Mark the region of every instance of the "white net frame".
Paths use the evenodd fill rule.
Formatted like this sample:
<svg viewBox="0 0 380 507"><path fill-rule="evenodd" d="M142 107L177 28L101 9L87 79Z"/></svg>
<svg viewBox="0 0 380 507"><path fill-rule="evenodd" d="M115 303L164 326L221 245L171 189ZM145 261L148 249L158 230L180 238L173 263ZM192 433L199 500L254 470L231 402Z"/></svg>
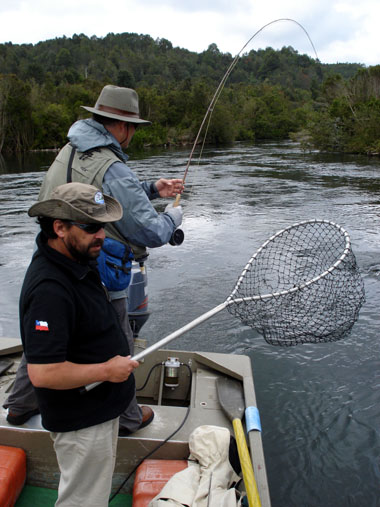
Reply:
<svg viewBox="0 0 380 507"><path fill-rule="evenodd" d="M276 233L263 244L249 260L238 280L231 294L226 301L229 312L263 335L266 341L272 345L289 346L304 343L332 342L341 339L349 333L359 314L360 309L365 299L364 286L347 231L335 223L327 220L310 220L294 224Z"/></svg>

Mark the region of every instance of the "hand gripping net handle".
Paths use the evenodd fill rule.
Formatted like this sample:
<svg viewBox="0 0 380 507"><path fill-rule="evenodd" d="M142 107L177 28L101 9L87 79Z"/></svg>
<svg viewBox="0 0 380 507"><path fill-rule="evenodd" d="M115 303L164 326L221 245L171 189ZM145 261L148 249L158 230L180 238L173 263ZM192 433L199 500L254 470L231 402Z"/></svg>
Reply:
<svg viewBox="0 0 380 507"><path fill-rule="evenodd" d="M302 343L314 343L335 341L344 338L350 331L358 317L359 311L365 299L364 287L347 232L335 223L323 220L314 220L297 223L280 231L267 240L250 259L241 274L231 294L224 302L135 355L133 359L138 360L155 351L217 314L225 308L244 323L260 332L269 344L284 346L296 345ZM88 391L100 383L95 383L83 388Z"/></svg>
<svg viewBox="0 0 380 507"><path fill-rule="evenodd" d="M359 311L365 299L364 286L351 246L349 235L343 228L332 222L324 220L313 220L298 223L280 231L267 240L250 259L239 278L233 291L227 299L229 312L263 335L266 341L273 345L288 346L303 343L314 343L336 341L347 335L358 317Z"/></svg>

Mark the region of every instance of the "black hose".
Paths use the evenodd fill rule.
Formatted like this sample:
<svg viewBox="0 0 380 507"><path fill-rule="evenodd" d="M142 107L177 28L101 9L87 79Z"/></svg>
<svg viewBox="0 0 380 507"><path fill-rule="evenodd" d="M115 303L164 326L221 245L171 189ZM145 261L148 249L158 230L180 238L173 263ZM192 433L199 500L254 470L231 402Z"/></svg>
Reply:
<svg viewBox="0 0 380 507"><path fill-rule="evenodd" d="M124 480L118 488L115 493L112 494L109 500L109 504L113 501L116 496L122 489L127 482L144 460L149 458L151 456L173 437L184 425L189 415L191 406L189 403L184 419L178 428L172 433L168 437L145 456L141 459ZM192 381L192 372L190 366L181 362L181 366L185 366L188 368L190 375L190 379L188 391L185 400L186 403L187 396L191 393L190 392ZM143 389L147 382L151 373L155 367L163 363L158 363L152 367L144 384L139 390Z"/></svg>
<svg viewBox="0 0 380 507"><path fill-rule="evenodd" d="M148 373L147 377L144 383L141 387L137 388L136 387L136 392L139 391L143 390L146 386L154 369L158 366L162 366L164 363L160 362L162 363L158 363L153 366Z"/></svg>

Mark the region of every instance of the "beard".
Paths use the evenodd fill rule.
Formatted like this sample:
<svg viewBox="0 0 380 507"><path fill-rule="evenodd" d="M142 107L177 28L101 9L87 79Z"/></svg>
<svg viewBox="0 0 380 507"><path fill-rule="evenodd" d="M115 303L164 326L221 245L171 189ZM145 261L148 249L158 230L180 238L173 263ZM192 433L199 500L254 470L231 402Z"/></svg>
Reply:
<svg viewBox="0 0 380 507"><path fill-rule="evenodd" d="M94 239L90 244L86 245L80 245L71 238L68 238L65 243L66 247L75 260L76 260L80 263L86 263L91 260L95 260L100 254L100 248L94 251L90 251L94 247L98 247L98 246L102 247L103 243L103 239Z"/></svg>

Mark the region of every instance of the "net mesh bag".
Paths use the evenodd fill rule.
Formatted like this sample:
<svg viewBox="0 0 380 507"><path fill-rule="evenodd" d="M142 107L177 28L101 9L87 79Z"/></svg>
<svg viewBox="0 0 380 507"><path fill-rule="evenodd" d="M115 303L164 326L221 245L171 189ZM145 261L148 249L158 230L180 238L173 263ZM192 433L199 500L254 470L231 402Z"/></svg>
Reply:
<svg viewBox="0 0 380 507"><path fill-rule="evenodd" d="M359 311L365 299L364 287L347 232L339 226L331 222L320 220L314 220L293 225L279 232L266 241L253 256L244 269L232 293L227 300L229 312L262 334L267 342L272 345L289 346L304 343L329 342L339 340L348 334L358 317Z"/></svg>

